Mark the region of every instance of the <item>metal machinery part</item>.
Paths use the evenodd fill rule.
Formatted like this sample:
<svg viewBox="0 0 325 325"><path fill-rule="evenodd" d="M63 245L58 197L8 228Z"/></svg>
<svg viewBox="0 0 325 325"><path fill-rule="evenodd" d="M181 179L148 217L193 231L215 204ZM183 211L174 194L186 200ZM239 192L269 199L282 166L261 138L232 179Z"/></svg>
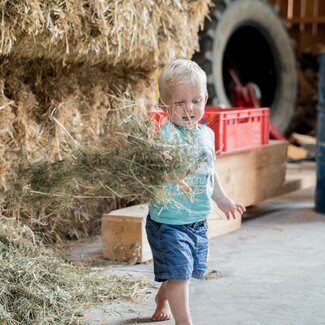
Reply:
<svg viewBox="0 0 325 325"><path fill-rule="evenodd" d="M193 58L206 72L208 79L209 105L230 107L234 106L233 88L235 86L229 72L232 68L236 72L242 84L255 83L261 92L261 107L270 107L271 122L280 132L284 133L291 122L296 104L297 86L296 61L291 40L281 20L272 6L262 0L214 0L214 5L211 9L210 19L206 19L204 31L200 33L200 52L196 53Z"/></svg>

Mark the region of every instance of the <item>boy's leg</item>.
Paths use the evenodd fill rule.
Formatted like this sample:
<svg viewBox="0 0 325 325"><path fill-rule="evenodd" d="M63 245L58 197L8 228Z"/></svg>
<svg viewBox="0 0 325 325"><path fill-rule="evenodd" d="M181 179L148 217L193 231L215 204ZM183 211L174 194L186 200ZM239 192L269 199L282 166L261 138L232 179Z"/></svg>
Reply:
<svg viewBox="0 0 325 325"><path fill-rule="evenodd" d="M166 289L167 296L173 316L175 320L175 325L192 325L192 322L189 309L189 280L168 280L167 283Z"/></svg>
<svg viewBox="0 0 325 325"><path fill-rule="evenodd" d="M155 321L158 321L169 320L171 315L170 314L170 310L168 301L167 296L167 281L166 281L161 284L161 285L157 294L155 298L156 304L157 306L155 311L151 319Z"/></svg>

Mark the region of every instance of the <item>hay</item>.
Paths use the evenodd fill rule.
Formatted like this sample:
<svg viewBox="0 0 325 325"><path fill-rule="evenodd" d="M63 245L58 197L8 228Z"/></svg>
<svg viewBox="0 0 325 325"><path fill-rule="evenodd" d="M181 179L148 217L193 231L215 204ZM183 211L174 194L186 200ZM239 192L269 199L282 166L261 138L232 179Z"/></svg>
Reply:
<svg viewBox="0 0 325 325"><path fill-rule="evenodd" d="M12 107L14 103L13 101L8 99L4 94L3 90L4 88L3 81L0 81L0 184L3 189L8 189L9 187L8 179L12 174L13 170L12 169L13 162L12 157L16 158L16 154L19 149L14 137L14 126L15 116Z"/></svg>
<svg viewBox="0 0 325 325"><path fill-rule="evenodd" d="M32 324L44 325L53 324L76 324L81 322L82 312L91 304L104 302L109 303L116 300L126 299L130 300L142 298L147 289L148 284L145 280L128 277L105 276L98 271L94 272L84 267L77 267L65 262L43 246L28 227L23 226L13 219L0 218L0 323L9 325Z"/></svg>
<svg viewBox="0 0 325 325"><path fill-rule="evenodd" d="M12 1L0 0L0 10L2 17L0 36L0 54L20 58L34 59L39 58L49 59L54 62L69 63L85 62L92 65L102 62L112 65L118 65L151 71L175 58L190 58L198 45L198 30L208 12L209 0L161 0L157 1L147 0L140 1L134 0L123 1L123 0L106 1L90 0L86 1L68 0L43 1L35 0Z"/></svg>
<svg viewBox="0 0 325 325"><path fill-rule="evenodd" d="M121 199L119 194L113 199L104 199L99 191L95 191L97 199L77 201L68 194L65 205L46 202L40 209L20 205L14 185L20 172L45 159L49 163L71 159L71 144L67 132L77 142L89 147L106 149L114 147L109 112L120 106L119 100L126 97L138 101L135 110L142 112L155 104L157 69L175 57L190 57L197 45L197 31L208 9L208 0L187 1L183 0L173 1L166 0L156 1L77 1L73 0L53 1L0 1L2 17L0 53L0 84L0 141L0 213L22 219L36 232L44 232L46 238L56 241L65 238L79 238L97 230L101 214L128 204L130 196ZM138 197L141 201L151 191L143 192ZM75 189L71 194L75 197L77 193Z"/></svg>
<svg viewBox="0 0 325 325"><path fill-rule="evenodd" d="M11 216L22 219L36 232L44 231L46 237L50 240L74 239L93 234L98 230L102 213L126 206L127 201L123 199L110 200L106 199L96 199L63 209L53 210L49 214L46 206L34 213L35 209L31 211L25 210L22 214L18 206L8 204L14 201L11 188L16 181L19 170L44 159L50 162L69 158L70 148L66 135L54 120L58 120L77 141L87 143L91 146L101 146L105 147L105 143L111 144L109 137L111 133L106 132L110 124L108 111L119 105L119 99L124 97L137 98L142 110L146 110L146 105L152 106L154 94L152 90L152 77L140 71L114 70L107 66L90 66L82 65L63 67L44 60L19 61L6 59L0 63L0 102L2 109L0 109L0 167L0 212L7 216ZM45 220L51 220L48 224Z"/></svg>
<svg viewBox="0 0 325 325"><path fill-rule="evenodd" d="M111 115L109 119L110 123L106 132L109 140L91 147L77 141L69 133L65 133L72 142L70 153L72 160L60 161L50 164L44 161L29 167L26 171L29 176L31 188L41 193L43 189L47 189L47 193L52 193L53 189L63 189L53 193L53 195L61 196L65 199L69 199L71 195L79 197L78 192L86 192L90 198L101 196L108 198L126 198L130 197L139 201L146 201L150 199L158 199L162 197L161 189L170 173L184 175L191 169L193 152L187 152L187 144L172 145L151 127L149 118L143 114L139 114L133 102L126 102L125 106L121 106L119 110L114 111L115 116ZM79 178L83 186L72 184L71 179L75 180ZM168 158L163 154L168 150ZM86 194L80 198L88 198ZM74 190L68 188L72 186Z"/></svg>
<svg viewBox="0 0 325 325"><path fill-rule="evenodd" d="M55 110L55 117L63 123L71 135L78 140L82 138L93 144L99 143L106 136L104 132L107 118L107 111L116 105L119 97L125 96L142 99L149 105L153 105L152 77L147 75L140 71L136 72L123 70L113 71L108 67L96 66L90 67L83 65L64 68L43 60L22 61L4 60L0 66L0 100L1 134L3 147L1 157L0 177L3 181L3 186L11 181L12 177L17 173L17 162L24 160L27 164L40 160L46 155L49 161L65 158L65 151L66 143L61 131L49 117Z"/></svg>
<svg viewBox="0 0 325 325"><path fill-rule="evenodd" d="M12 188L4 187L0 191L2 213L7 216L13 216L25 222L37 233L42 233L50 241L56 241L67 238L79 238L97 230L102 213L119 207L119 202L127 203L134 199L144 201L152 197L153 188L163 181L162 175L152 180L152 175L140 184L139 177L149 173L144 169L152 157L162 165L161 157L154 154L155 146L145 113L147 109L143 102L151 103L152 99L123 104L123 99L131 94L135 97L146 91L148 86L140 86L149 83L141 74L131 75L125 80L117 74L109 74L106 69L98 66L92 67L82 66L71 68L62 68L36 61L20 64L16 70L10 65L1 67L7 76L3 90L3 102L12 103L0 112L9 111L11 118L3 122L6 128L12 130L11 136L15 145L10 151L6 146L3 151L7 156L1 157L11 168L4 170L2 176ZM26 196L22 189L28 189L34 181L33 175L39 176L40 169L53 172L54 176L47 179L62 181L51 188L47 188L46 173L43 178L42 189L36 186L35 191L53 194L57 196L36 195ZM71 167L61 168L55 173L55 162L70 159L74 157L74 173L70 172ZM106 168L103 174L97 173L97 181L92 170L79 163L88 160L95 167ZM82 175L80 169L85 170L86 175L78 183L72 182L71 178L62 176ZM133 133L135 138L128 142L128 152L123 152L126 156L122 158L122 148L127 142L128 134ZM71 139L87 149L75 152L71 145ZM140 167L137 171L130 163L135 155ZM31 172L27 178L18 177L23 169ZM152 164L151 172L159 173L163 171ZM124 93L118 93L125 83ZM124 174L117 177L116 170ZM103 180L106 185L102 185L98 180ZM87 190L90 180L92 188ZM148 186L147 182L152 182L153 187ZM86 200L81 194L91 198ZM72 185L65 186L70 180ZM102 150L104 157L99 157ZM28 198L27 203L21 198ZM136 153L143 148L147 150ZM116 151L120 149L120 157ZM131 176L130 171L137 174ZM99 184L94 187L96 180ZM65 163L56 163L61 166ZM134 183L130 185L132 178Z"/></svg>
<svg viewBox="0 0 325 325"><path fill-rule="evenodd" d="M34 231L38 231L50 241L54 234L65 232L71 227L71 215L73 219L77 218L86 225L84 214L87 214L89 207L93 208L93 201L104 199L125 199L129 202L135 201L142 203L152 199L162 202L170 200L165 190L164 185L167 179L173 177L175 181L180 181L173 175L185 175L197 166L197 158L189 149L187 144L172 145L150 126L150 121L146 114L139 114L134 104L128 101L117 110L112 111L109 118L106 133L109 140L93 146L77 141L69 133L65 134L70 142L69 159L50 163L46 160L21 168L11 191L7 191L7 205L5 209L15 211L15 215L29 223Z"/></svg>
<svg viewBox="0 0 325 325"><path fill-rule="evenodd" d="M6 188L18 170L17 163L21 160L31 163L40 160L46 155L50 161L65 158L65 140L60 129L48 118L55 109L57 117L65 126L74 137L78 139L83 138L92 143L97 143L105 136L104 132L107 115L107 110L115 106L116 98L124 96L137 99L141 99L150 106L154 101L154 96L152 76L139 70L135 71L126 69L121 67L114 70L109 66L98 65L94 66L80 65L63 67L50 61L42 60L17 60L0 58L0 121L1 125L0 171L1 186Z"/></svg>

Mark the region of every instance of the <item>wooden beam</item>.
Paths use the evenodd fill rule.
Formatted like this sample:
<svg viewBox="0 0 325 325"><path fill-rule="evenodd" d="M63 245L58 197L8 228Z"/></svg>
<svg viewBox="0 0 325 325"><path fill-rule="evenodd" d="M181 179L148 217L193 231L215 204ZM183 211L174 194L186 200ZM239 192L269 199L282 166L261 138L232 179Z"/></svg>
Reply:
<svg viewBox="0 0 325 325"><path fill-rule="evenodd" d="M287 20L289 23L289 27L291 27L291 23L290 22L293 18L294 1L295 0L288 0L287 13Z"/></svg>
<svg viewBox="0 0 325 325"><path fill-rule="evenodd" d="M145 223L148 212L148 208L147 203L126 208L115 210L103 216L102 221L102 232L103 254L104 257L112 260L127 262L131 264L139 262L143 262L151 259L152 257L149 245L147 241L145 230Z"/></svg>
<svg viewBox="0 0 325 325"><path fill-rule="evenodd" d="M319 6L319 0L314 0L313 5L313 18L312 31L312 35L317 35L318 27L318 22Z"/></svg>
<svg viewBox="0 0 325 325"><path fill-rule="evenodd" d="M305 17L304 19L297 17L293 17L295 18L288 19L288 22L292 24L325 24L325 16L320 16L315 18L313 17Z"/></svg>
<svg viewBox="0 0 325 325"><path fill-rule="evenodd" d="M220 156L217 157L215 167L216 171L227 194L231 197L247 206L254 204L273 196L284 181L285 177L285 162L287 158L287 142L281 141L271 141L269 145L246 151Z"/></svg>
<svg viewBox="0 0 325 325"><path fill-rule="evenodd" d="M306 15L306 0L301 0L300 9L300 18L301 24L300 22L299 29L300 31L304 31L305 29L305 24L303 23L303 19L305 19Z"/></svg>

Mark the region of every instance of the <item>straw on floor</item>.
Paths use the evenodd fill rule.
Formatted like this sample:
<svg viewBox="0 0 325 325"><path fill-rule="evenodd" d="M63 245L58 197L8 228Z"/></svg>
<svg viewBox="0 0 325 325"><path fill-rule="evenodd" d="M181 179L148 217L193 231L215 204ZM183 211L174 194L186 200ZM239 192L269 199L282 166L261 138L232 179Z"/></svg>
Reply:
<svg viewBox="0 0 325 325"><path fill-rule="evenodd" d="M94 271L80 266L76 267L62 260L52 250L45 248L39 240L28 227L11 218L0 217L0 323L8 325L23 325L76 324L82 323L83 312L94 303L98 304L103 302L108 303L118 300L133 300L142 298L150 285L146 280L123 276L108 276L98 270Z"/></svg>

